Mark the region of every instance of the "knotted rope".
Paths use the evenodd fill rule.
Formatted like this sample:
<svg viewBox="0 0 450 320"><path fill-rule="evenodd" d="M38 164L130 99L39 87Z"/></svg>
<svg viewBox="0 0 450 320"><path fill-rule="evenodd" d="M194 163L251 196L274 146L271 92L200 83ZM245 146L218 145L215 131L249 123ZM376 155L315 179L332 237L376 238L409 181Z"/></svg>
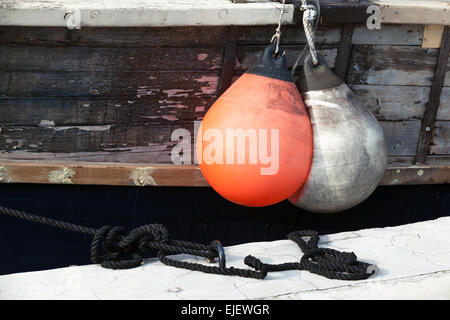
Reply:
<svg viewBox="0 0 450 320"><path fill-rule="evenodd" d="M302 5L300 6L300 10L303 11L303 17L302 21L305 34L306 38L306 44L303 50L298 57L292 69L292 74L294 74L298 66L300 61L307 49L309 49L311 55L313 67L318 65L317 52L315 48L315 34L320 18L320 4L318 0L309 0L315 3L312 5L308 4L308 0L302 0Z"/></svg>
<svg viewBox="0 0 450 320"><path fill-rule="evenodd" d="M264 264L258 259L250 255L245 258L244 263L256 270L226 267L225 253L220 241L213 241L209 245L170 239L168 229L160 224L150 224L139 226L128 233L121 227L104 226L98 229L91 228L35 215L21 211L0 206L0 213L5 215L70 231L93 236L91 247L91 262L110 269L126 269L138 267L144 263L144 258L150 250L156 249L159 260L166 265L207 273L236 276L259 279L264 279L269 271L298 270L308 270L313 273L319 274L332 279L351 280L365 279L371 276L374 272L370 265L366 263L358 262L355 254L317 247L319 237L316 231L299 231L288 234L288 238L297 243L304 254L299 263L288 263L277 265ZM219 266L209 266L197 263L193 263L167 258L165 253L180 254L186 254L205 257L212 263L218 257ZM311 237L307 243L302 237Z"/></svg>
<svg viewBox="0 0 450 320"><path fill-rule="evenodd" d="M363 280L378 272L378 267L366 263L357 261L356 255L352 252L341 252L333 249L325 248L318 248L319 237L317 231L306 230L293 232L288 234L288 238L296 243L300 248L304 254L299 262L292 262L280 264L266 264L257 258L250 255L246 257L244 262L249 266L259 270L264 270L268 272L294 270L307 270L313 273L321 275L331 279L348 280ZM309 237L308 241L303 240L304 237Z"/></svg>
<svg viewBox="0 0 450 320"><path fill-rule="evenodd" d="M284 11L285 4L285 0L282 0L280 9L280 13L279 18L278 25L275 31L275 33L272 37L271 39L271 43L275 43L275 50L274 54L277 55L278 55L279 51L279 47L281 35L281 27L282 19Z"/></svg>

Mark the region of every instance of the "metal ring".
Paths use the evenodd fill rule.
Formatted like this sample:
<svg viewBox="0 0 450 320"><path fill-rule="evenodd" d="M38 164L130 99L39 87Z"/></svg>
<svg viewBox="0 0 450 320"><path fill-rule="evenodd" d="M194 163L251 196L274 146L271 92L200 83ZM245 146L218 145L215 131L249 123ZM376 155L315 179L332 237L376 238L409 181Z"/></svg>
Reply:
<svg viewBox="0 0 450 320"><path fill-rule="evenodd" d="M224 269L226 268L226 261L225 252L223 246L221 242L217 240L215 240L211 242L211 246L212 245L216 248L218 252L219 264L219 268Z"/></svg>

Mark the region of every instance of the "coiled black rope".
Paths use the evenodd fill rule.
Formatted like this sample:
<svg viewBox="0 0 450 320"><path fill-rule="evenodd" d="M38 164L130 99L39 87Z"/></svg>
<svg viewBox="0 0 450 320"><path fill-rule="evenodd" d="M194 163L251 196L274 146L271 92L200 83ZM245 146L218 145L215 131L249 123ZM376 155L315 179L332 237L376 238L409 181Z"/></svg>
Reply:
<svg viewBox="0 0 450 320"><path fill-rule="evenodd" d="M93 236L91 247L91 262L110 269L127 269L137 267L144 263L144 258L149 250L157 249L157 256L162 263L170 266L213 274L228 275L259 279L264 279L269 271L306 270L332 279L351 280L366 279L376 272L374 266L358 261L354 253L340 252L332 249L318 248L319 235L314 231L299 231L288 234L288 238L297 243L304 254L300 262L286 263L277 265L265 264L258 259L250 255L245 258L244 263L256 270L226 267L224 249L219 241L213 241L209 245L170 239L167 228L160 224L149 224L140 226L127 233L125 229L121 227L104 226L98 229L91 228L35 215L19 210L12 209L0 206L0 213L5 215L70 231ZM205 257L211 262L218 258L220 266L210 266L167 258L166 253L179 254L186 254ZM305 241L305 236L310 239Z"/></svg>
<svg viewBox="0 0 450 320"><path fill-rule="evenodd" d="M321 275L331 279L348 280L361 280L366 279L378 272L378 268L374 265L358 261L356 255L352 252L341 252L333 249L325 248L318 248L319 236L317 231L305 230L293 232L288 234L288 238L296 243L300 248L304 254L299 262L294 262L279 264L265 264L258 259L250 255L245 258L245 264L258 270L264 270L268 272L292 270L307 270L313 273ZM310 238L307 242L302 238Z"/></svg>
<svg viewBox="0 0 450 320"><path fill-rule="evenodd" d="M144 263L144 258L151 249L158 249L157 256L162 263L170 266L208 273L226 275L231 275L250 278L263 279L268 273L263 269L258 271L231 267L227 268L225 264L225 257L222 245L219 241L214 241L207 245L196 243L169 239L169 234L167 228L160 224L151 224L139 226L128 233L121 227L104 226L98 229L91 228L35 215L19 210L12 209L0 206L0 213L5 215L70 231L93 236L91 247L91 261L108 269L128 269L140 266ZM179 254L187 254L205 257L211 262L219 257L219 267L175 260L166 257L166 253Z"/></svg>

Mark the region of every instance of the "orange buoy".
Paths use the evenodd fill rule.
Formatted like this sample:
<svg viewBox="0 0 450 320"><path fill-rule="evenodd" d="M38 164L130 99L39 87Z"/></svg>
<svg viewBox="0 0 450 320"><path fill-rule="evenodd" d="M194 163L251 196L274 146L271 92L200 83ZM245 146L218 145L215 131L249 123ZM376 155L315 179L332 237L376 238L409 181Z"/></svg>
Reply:
<svg viewBox="0 0 450 320"><path fill-rule="evenodd" d="M209 110L202 121L196 143L197 156L202 173L214 190L230 201L247 206L264 206L274 204L286 199L302 186L306 179L311 165L312 155L312 129L307 111L292 77L287 68L285 56L280 53L274 57L275 45L271 44L265 51L260 62L251 68L221 95Z"/></svg>

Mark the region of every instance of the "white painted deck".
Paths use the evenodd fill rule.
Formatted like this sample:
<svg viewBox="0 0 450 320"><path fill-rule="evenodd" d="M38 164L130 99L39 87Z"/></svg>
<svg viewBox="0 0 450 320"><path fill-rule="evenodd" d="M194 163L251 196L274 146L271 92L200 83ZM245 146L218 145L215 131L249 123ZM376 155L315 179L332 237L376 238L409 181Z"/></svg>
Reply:
<svg viewBox="0 0 450 320"><path fill-rule="evenodd" d="M141 267L129 270L112 270L104 269L97 265L75 266L59 269L15 274L0 276L0 299L450 299L450 216L435 220L395 227L369 229L322 236L320 246L355 252L360 260L378 265L380 269L378 276L362 281L352 282L332 280L304 271L293 271L270 273L266 279L260 280L206 274L166 266L153 258ZM298 260L301 254L297 246L289 240L251 243L234 246L226 248L228 266L245 267L243 260L246 255L251 254L269 263L279 263Z"/></svg>

